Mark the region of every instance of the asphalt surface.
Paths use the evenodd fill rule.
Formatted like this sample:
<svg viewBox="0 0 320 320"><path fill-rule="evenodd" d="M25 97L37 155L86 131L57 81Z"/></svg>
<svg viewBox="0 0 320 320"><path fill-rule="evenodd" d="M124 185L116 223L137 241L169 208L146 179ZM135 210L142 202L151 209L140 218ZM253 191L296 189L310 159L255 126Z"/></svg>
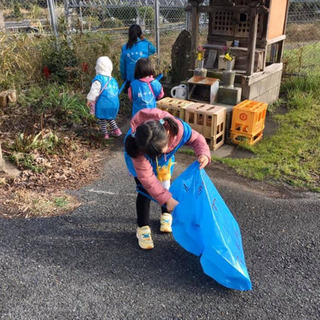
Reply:
<svg viewBox="0 0 320 320"><path fill-rule="evenodd" d="M320 319L319 212L320 197L315 194L294 194L241 179L213 164L206 170L238 222L241 229L246 261L254 290L242 292L226 289L203 273L198 258L187 252L176 243L171 235L164 235L159 233L159 207L152 205L152 228L155 248L149 252L139 249L135 235L135 185L132 178L127 174L120 149L113 151L99 180L73 193L81 199L83 205L67 216L33 219L0 220L0 319L206 319ZM178 155L177 175L195 159L190 156Z"/></svg>

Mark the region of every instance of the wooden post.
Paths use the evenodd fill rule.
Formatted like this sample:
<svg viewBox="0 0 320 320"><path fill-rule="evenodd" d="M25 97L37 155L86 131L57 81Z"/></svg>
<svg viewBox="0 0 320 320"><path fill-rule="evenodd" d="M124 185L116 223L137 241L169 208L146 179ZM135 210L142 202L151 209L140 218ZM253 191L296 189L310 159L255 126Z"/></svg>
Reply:
<svg viewBox="0 0 320 320"><path fill-rule="evenodd" d="M257 37L258 21L258 14L257 9L258 8L254 7L250 9L250 25L248 49L248 57L247 64L246 73L247 77L252 75L254 71L255 53Z"/></svg>
<svg viewBox="0 0 320 320"><path fill-rule="evenodd" d="M278 48L277 61L275 62L280 63L281 63L283 54L284 46L284 40L280 42ZM286 14L284 23L283 32L284 36L286 33L286 29L288 16L289 6L289 1L287 1Z"/></svg>
<svg viewBox="0 0 320 320"><path fill-rule="evenodd" d="M197 47L199 46L199 12L198 8L199 2L197 1L191 1L191 6L192 4L191 11L191 60L191 68L195 68L195 64Z"/></svg>

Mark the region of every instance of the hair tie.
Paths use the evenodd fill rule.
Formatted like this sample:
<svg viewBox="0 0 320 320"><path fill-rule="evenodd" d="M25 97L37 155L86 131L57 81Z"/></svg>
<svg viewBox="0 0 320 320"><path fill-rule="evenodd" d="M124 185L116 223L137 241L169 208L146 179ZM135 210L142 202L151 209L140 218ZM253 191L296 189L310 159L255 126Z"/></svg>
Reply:
<svg viewBox="0 0 320 320"><path fill-rule="evenodd" d="M163 125L165 122L165 120L164 119L160 119L159 122L159 123Z"/></svg>

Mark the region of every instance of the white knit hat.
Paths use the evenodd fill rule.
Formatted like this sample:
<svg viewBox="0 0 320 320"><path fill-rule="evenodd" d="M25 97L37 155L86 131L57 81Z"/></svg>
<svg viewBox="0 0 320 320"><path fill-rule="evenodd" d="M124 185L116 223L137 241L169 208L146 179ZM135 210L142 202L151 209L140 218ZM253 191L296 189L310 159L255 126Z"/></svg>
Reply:
<svg viewBox="0 0 320 320"><path fill-rule="evenodd" d="M95 70L97 74L101 74L105 76L111 76L112 71L113 69L113 65L110 59L106 56L102 56L97 59Z"/></svg>

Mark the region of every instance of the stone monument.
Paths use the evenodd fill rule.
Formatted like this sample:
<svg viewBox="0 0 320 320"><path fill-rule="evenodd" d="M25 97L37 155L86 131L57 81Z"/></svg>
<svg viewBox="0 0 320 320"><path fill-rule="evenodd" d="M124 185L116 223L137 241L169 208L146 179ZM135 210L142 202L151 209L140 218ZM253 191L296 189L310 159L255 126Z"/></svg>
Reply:
<svg viewBox="0 0 320 320"><path fill-rule="evenodd" d="M172 47L171 61L172 61L171 80L173 84L179 83L182 81L186 80L190 77L191 61L191 34L187 30L183 30L179 35L174 43Z"/></svg>

